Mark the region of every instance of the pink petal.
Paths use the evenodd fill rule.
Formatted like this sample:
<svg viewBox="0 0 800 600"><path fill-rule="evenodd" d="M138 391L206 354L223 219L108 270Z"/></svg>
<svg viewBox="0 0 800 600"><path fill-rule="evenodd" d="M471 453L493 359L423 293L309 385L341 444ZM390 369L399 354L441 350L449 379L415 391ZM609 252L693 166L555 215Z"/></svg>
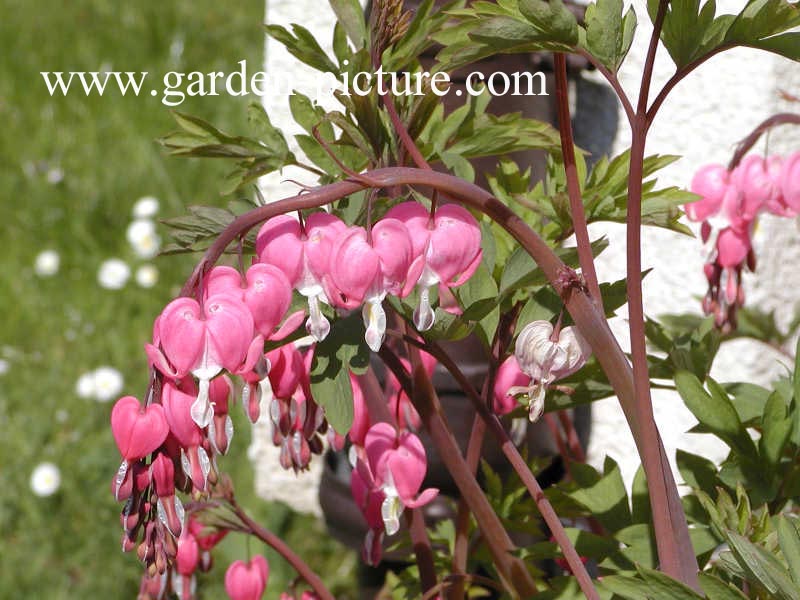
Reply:
<svg viewBox="0 0 800 600"><path fill-rule="evenodd" d="M162 400L165 418L173 435L184 448L201 445L203 441L203 433L191 417L191 407L196 398L179 390L170 382L164 382L162 394Z"/></svg>
<svg viewBox="0 0 800 600"><path fill-rule="evenodd" d="M292 297L292 289L288 280L282 271L276 267L261 263L256 263L249 268L246 274L247 287L244 293L244 301L252 314L256 330L266 337L270 336L283 318L291 303Z"/></svg>
<svg viewBox="0 0 800 600"><path fill-rule="evenodd" d="M354 227L336 240L329 267L331 279L333 283L343 296L328 299L333 303L344 308L352 309L361 305L368 294L381 287L380 257L366 241L366 233L363 229Z"/></svg>
<svg viewBox="0 0 800 600"><path fill-rule="evenodd" d="M388 293L397 295L403 290L407 279L413 258L413 249L411 239L407 229L403 223L395 219L385 218L375 224L372 230L372 247L380 258L381 268L384 280L384 286Z"/></svg>
<svg viewBox="0 0 800 600"><path fill-rule="evenodd" d="M783 163L780 178L780 183L783 200L792 215L800 213L800 150L789 156Z"/></svg>
<svg viewBox="0 0 800 600"><path fill-rule="evenodd" d="M182 297L170 302L161 313L158 324L160 341L165 356L174 367L177 377L182 377L193 369L203 353L206 333L206 325L202 318L200 306L194 299Z"/></svg>
<svg viewBox="0 0 800 600"><path fill-rule="evenodd" d="M204 366L217 365L232 372L237 370L245 358L254 336L254 329L253 318L245 304L232 296L223 294L210 297L206 301L204 307L207 318L206 326L208 339L208 354Z"/></svg>
<svg viewBox="0 0 800 600"><path fill-rule="evenodd" d="M238 270L230 266L222 265L213 267L204 280L207 297L220 293L231 293L235 295L241 295L244 291L242 287L242 277Z"/></svg>
<svg viewBox="0 0 800 600"><path fill-rule="evenodd" d="M368 431L365 437L364 446L370 468L376 479L380 483L384 482L382 475L384 464L389 457L389 453L397 447L397 432L393 426L385 422L381 422L373 425Z"/></svg>
<svg viewBox="0 0 800 600"><path fill-rule="evenodd" d="M725 228L719 235L717 241L717 246L718 256L717 261L723 268L731 268L739 266L744 262L751 247L751 241L747 232L742 233L737 231L732 228Z"/></svg>
<svg viewBox="0 0 800 600"><path fill-rule="evenodd" d="M695 221L704 221L719 211L723 196L728 185L729 173L723 165L717 164L709 164L700 168L694 176L690 186L692 192L702 196L701 200L686 204L684 209L689 219Z"/></svg>
<svg viewBox="0 0 800 600"><path fill-rule="evenodd" d="M274 265L282 270L293 287L302 274L303 262L303 243L301 239L301 230L299 222L290 215L280 215L270 219L262 226L257 235L256 252L261 262Z"/></svg>
<svg viewBox="0 0 800 600"><path fill-rule="evenodd" d="M111 415L111 427L114 438L121 455L129 463L147 456L157 449L166 439L169 429L162 406L157 404L150 405L145 410L137 399L131 396L126 396L118 400L113 407Z"/></svg>
<svg viewBox="0 0 800 600"><path fill-rule="evenodd" d="M433 500L439 494L439 490L435 488L428 488L423 490L416 499L403 500L404 505L409 508L416 508L424 506Z"/></svg>

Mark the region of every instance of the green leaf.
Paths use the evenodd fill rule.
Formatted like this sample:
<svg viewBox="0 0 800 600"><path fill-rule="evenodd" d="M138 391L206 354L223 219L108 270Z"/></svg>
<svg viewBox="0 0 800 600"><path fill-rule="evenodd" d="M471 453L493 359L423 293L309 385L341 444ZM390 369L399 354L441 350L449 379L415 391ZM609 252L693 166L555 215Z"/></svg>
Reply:
<svg viewBox="0 0 800 600"><path fill-rule="evenodd" d="M632 519L633 523L647 523L651 521L651 508L648 489L643 467L640 465L635 474L631 491Z"/></svg>
<svg viewBox="0 0 800 600"><path fill-rule="evenodd" d="M791 439L795 445L800 446L800 339L799 337L796 348L794 371L792 379L793 398L792 403L793 429Z"/></svg>
<svg viewBox="0 0 800 600"><path fill-rule="evenodd" d="M589 4L586 9L585 20L585 34L582 45L613 73L617 72L629 50L632 42L637 24L637 18L632 6L628 10L623 17L624 4L622 0L599 0Z"/></svg>
<svg viewBox="0 0 800 600"><path fill-rule="evenodd" d="M790 574L795 583L800 585L800 528L798 528L798 518L784 515L779 515L777 519L777 529L779 542L782 554L788 565Z"/></svg>
<svg viewBox="0 0 800 600"><path fill-rule="evenodd" d="M714 495L718 484L717 473L717 467L713 462L703 457L678 449L676 452L676 462L685 484L691 486L692 488L699 489L710 495Z"/></svg>
<svg viewBox="0 0 800 600"><path fill-rule="evenodd" d="M750 0L728 28L725 37L727 43L765 49L778 53L795 60L800 60L800 48L796 44L792 49L791 42L797 42L798 33L791 33L781 37L777 35L800 24L800 10L796 4L791 4L784 0Z"/></svg>
<svg viewBox="0 0 800 600"><path fill-rule="evenodd" d="M577 45L578 39L578 25L575 16L564 4L562 0L519 0L519 8L522 15L548 37L551 41L558 42L571 46Z"/></svg>
<svg viewBox="0 0 800 600"><path fill-rule="evenodd" d="M654 600L702 600L702 596L684 584L671 578L665 574L655 570L642 567L637 565L637 570L647 583L651 593L650 597Z"/></svg>
<svg viewBox="0 0 800 600"><path fill-rule="evenodd" d="M800 600L800 588L792 582L785 568L778 559L763 548L753 543L743 536L727 530L726 537L732 552L740 566L747 574L750 580L758 583L765 588L770 595L769 597L778 600Z"/></svg>
<svg viewBox="0 0 800 600"><path fill-rule="evenodd" d="M330 59L310 32L299 24L291 24L292 32L279 25L266 24L264 27L268 35L285 46L288 52L304 63L321 72L328 72L338 75L339 69Z"/></svg>
<svg viewBox="0 0 800 600"><path fill-rule="evenodd" d="M573 464L573 477L581 487L568 495L589 510L597 520L612 532L627 526L631 523L631 516L626 489L618 465L611 458L607 457L604 466L604 473L600 478L594 469L585 465Z"/></svg>
<svg viewBox="0 0 800 600"><path fill-rule="evenodd" d="M363 327L360 314L356 310L351 316L335 320L327 337L316 345L310 374L311 388L314 399L325 411L326 417L336 432L343 434L350 429L354 414L352 389L349 377L349 371L359 374L365 372L369 364L369 351L363 339Z"/></svg>
<svg viewBox="0 0 800 600"><path fill-rule="evenodd" d="M728 383L723 385L727 393L732 397L732 401L741 420L744 425L755 425L760 419L767 401L770 395L770 391L763 387L755 384L747 383Z"/></svg>
<svg viewBox="0 0 800 600"><path fill-rule="evenodd" d="M547 284L547 279L543 272L538 268L529 254L522 247L517 247L508 260L502 274L499 289L500 295L506 295L518 289L531 286ZM555 251L559 258L569 266L573 268L577 267L578 263L577 248L559 248ZM600 238L592 243L593 257L599 255L608 245L608 239Z"/></svg>
<svg viewBox="0 0 800 600"><path fill-rule="evenodd" d="M730 584L724 582L710 573L702 572L699 575L699 583L709 600L747 600L747 597L737 588Z"/></svg>
<svg viewBox="0 0 800 600"><path fill-rule="evenodd" d="M734 407L724 390L715 382L709 378L708 385L711 394L707 393L699 380L694 374L687 371L678 371L675 375L676 386L686 405L702 425L726 443L743 458L756 457L755 445L749 435L744 428Z"/></svg>
<svg viewBox="0 0 800 600"><path fill-rule="evenodd" d="M759 451L761 456L770 468L775 468L779 462L784 451L784 447L790 436L792 427L792 420L787 417L787 409L785 401L778 392L773 392L766 403L762 417L762 434L759 440Z"/></svg>
<svg viewBox="0 0 800 600"><path fill-rule="evenodd" d="M329 0L330 5L337 18L338 22L343 28L354 45L356 49L365 47L367 42L367 29L365 21L364 11L359 0Z"/></svg>

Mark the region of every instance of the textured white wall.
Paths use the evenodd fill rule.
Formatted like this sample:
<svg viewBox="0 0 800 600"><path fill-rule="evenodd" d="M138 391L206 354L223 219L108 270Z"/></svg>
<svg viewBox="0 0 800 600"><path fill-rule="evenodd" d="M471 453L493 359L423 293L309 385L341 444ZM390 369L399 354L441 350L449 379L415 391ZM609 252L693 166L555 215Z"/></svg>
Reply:
<svg viewBox="0 0 800 600"><path fill-rule="evenodd" d="M681 83L665 103L650 134L647 152L678 154L685 157L662 172L660 184L687 186L696 168L708 162L728 162L735 143L766 117L782 108L777 88L800 91L800 67L789 61L750 50L735 50L712 59ZM699 240L660 230L645 230L642 266L655 268L644 282L645 313L655 316L670 312L699 311L699 299L705 291ZM790 320L799 277L800 251L795 222L765 218L755 239L760 262L758 275L747 277L748 302L776 309L782 322ZM298 479L278 466L277 453L270 443L266 422L256 425L250 456L256 466L258 492L265 498L283 500L299 509L319 513L316 497L317 471ZM639 461L616 399L609 399L595 404L593 433L589 451L591 461L599 467L607 453L620 463L626 480L631 480ZM654 395L656 418L670 458L678 446L718 460L724 456L723 446L709 437L686 433L696 422L674 393L656 391ZM780 354L755 343L735 342L723 347L712 374L720 381L747 380L764 384L783 370ZM615 155L630 144L623 114L601 99L608 94L596 94L598 80L591 79L578 90L595 89L593 96L580 99L587 109L577 121L588 148L611 148ZM326 3L294 0L267 0L267 22L280 24L299 23L310 30L328 48L334 18ZM612 224L598 224L591 227L592 238L606 234L612 242L597 264L601 280L616 280L625 275L625 228ZM631 53L620 74L623 86L633 96L637 89L651 29L643 0L634 2L640 25ZM293 75L299 88L313 95L316 78L271 39L266 44L266 71ZM303 172L289 171L267 178L262 182L266 198L279 198L297 192L297 186L280 180L310 181ZM292 122L285 96L266 97L264 103L273 121L288 134L300 131ZM800 148L798 133L780 130L770 137L770 152L785 152ZM652 90L657 90L672 72L672 64L663 48L659 54ZM622 315L612 327L627 348L627 323ZM741 1L721 0L717 12L736 12L745 3ZM614 134L614 120L620 124Z"/></svg>

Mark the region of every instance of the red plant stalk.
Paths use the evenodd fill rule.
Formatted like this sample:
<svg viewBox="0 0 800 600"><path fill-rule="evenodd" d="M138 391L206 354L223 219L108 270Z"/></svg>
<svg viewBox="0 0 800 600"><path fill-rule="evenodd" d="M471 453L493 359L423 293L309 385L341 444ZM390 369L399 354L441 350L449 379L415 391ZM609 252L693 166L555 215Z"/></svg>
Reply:
<svg viewBox="0 0 800 600"><path fill-rule="evenodd" d="M648 122L647 105L656 52L669 0L660 0L642 78L636 114L632 126L632 141L628 185L627 234L627 283L631 348L634 384L634 410L640 429L636 438L647 480L660 568L668 575L699 591L698 569L683 510L654 418L647 361L641 274L641 214L643 166Z"/></svg>

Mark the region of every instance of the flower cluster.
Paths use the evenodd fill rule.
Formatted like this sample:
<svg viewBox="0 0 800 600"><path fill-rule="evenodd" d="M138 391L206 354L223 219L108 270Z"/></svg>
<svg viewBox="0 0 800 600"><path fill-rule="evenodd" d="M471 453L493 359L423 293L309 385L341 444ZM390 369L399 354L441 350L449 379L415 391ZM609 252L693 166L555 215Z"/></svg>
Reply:
<svg viewBox="0 0 800 600"><path fill-rule="evenodd" d="M396 379L387 377L385 399L400 428L372 421L356 377L351 377L356 417L350 432L334 432L312 395L309 375L315 342L323 341L331 329L322 304L341 312L362 308L366 344L374 351L380 350L387 326L382 303L388 294L406 298L417 285L421 288L414 320L419 330L429 329L435 321L429 288L439 285L441 297L449 288L466 282L481 261L481 233L477 223L467 210L455 205L440 206L433 216L419 203L405 201L368 229L352 226L325 212L312 213L304 222L284 215L270 219L258 231L255 262L243 273L229 266L217 266L204 274L195 298L181 297L169 303L154 321L152 341L144 347L153 373L148 397L144 403L129 395L118 400L111 411L111 428L123 461L111 485L114 497L126 503L122 513L124 551L135 549L147 568L145 587L156 589L169 569L174 569L172 587L183 597L192 597L197 538L185 525L184 508L176 492L192 493L195 498L207 496L218 479L216 457L228 450L234 426L228 413L235 385L230 376L242 378L242 406L253 423L267 410L284 469L306 470L312 455L324 451L326 435L332 446L341 448L350 434L354 496L370 522L372 540L366 553L370 563L379 561L381 536L396 533L403 508L423 505L436 495L436 490L419 491L426 471L426 456L418 437L410 430L420 426L419 417ZM253 563L235 568L228 591L232 598L261 596L230 590L263 589L253 575L267 572ZM293 343L281 343L304 323L313 347L303 352ZM291 311L294 290L307 299L308 310ZM433 358L423 355L430 372Z"/></svg>
<svg viewBox="0 0 800 600"><path fill-rule="evenodd" d="M783 217L794 217L800 214L800 151L784 159L779 156L762 157L754 155L747 156L732 171L719 164L707 165L698 170L691 183L691 191L701 196L700 200L687 204L684 208L689 219L701 223L701 235L706 251L705 275L710 285L703 302L704 313L714 315L717 326L724 328L735 327L737 309L744 304L744 293L741 274L745 266L751 271L755 270L756 261L752 246L752 236L758 215L764 212Z"/></svg>

